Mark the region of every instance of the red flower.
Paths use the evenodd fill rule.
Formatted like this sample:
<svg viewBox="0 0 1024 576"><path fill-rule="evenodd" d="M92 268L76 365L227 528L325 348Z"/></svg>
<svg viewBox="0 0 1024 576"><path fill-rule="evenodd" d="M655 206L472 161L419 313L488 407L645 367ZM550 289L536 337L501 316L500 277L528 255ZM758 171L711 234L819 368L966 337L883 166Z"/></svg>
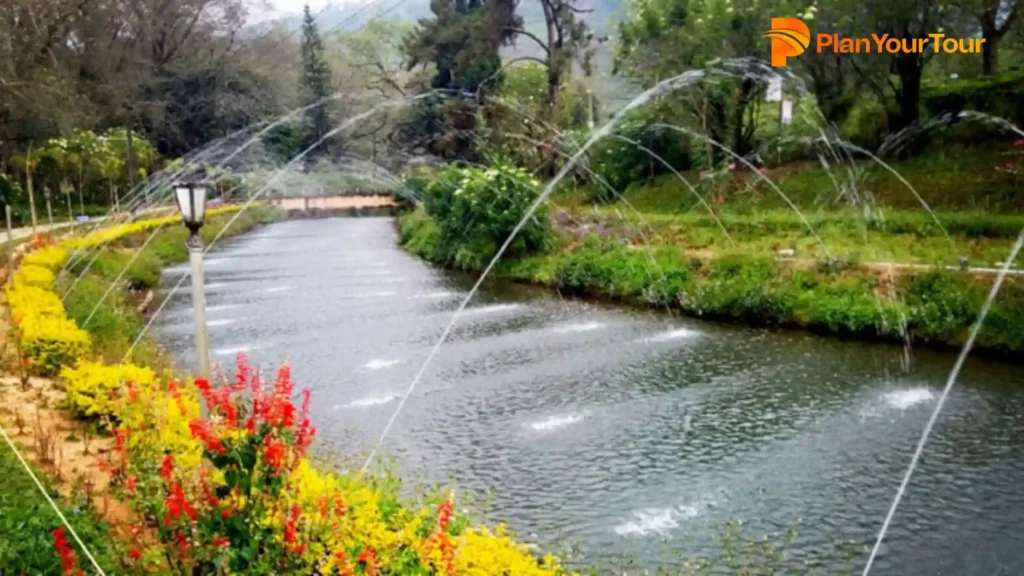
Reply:
<svg viewBox="0 0 1024 576"><path fill-rule="evenodd" d="M138 398L138 390L137 390L134 382L130 380L126 382L126 386L128 390L129 398L128 397L129 403L133 403L137 402Z"/></svg>
<svg viewBox="0 0 1024 576"><path fill-rule="evenodd" d="M264 459L270 467L276 471L280 471L284 464L286 445L282 442L267 435L264 445Z"/></svg>
<svg viewBox="0 0 1024 576"><path fill-rule="evenodd" d="M365 574L368 576L376 576L380 574L380 571L377 565L377 555L375 551L372 547L365 547L358 557L357 561L361 563L365 564Z"/></svg>
<svg viewBox="0 0 1024 576"><path fill-rule="evenodd" d="M63 527L59 527L52 531L55 549L61 561L61 565L65 575L81 574L77 569L77 559L74 551L66 539Z"/></svg>
<svg viewBox="0 0 1024 576"><path fill-rule="evenodd" d="M301 511L298 505L293 505L288 518L285 525L284 540L286 544L293 544L296 540L297 531L296 524L301 515Z"/></svg>
<svg viewBox="0 0 1024 576"><path fill-rule="evenodd" d="M161 467L160 474L163 479L167 481L171 481L173 473L173 459L171 454L166 454L162 462Z"/></svg>
<svg viewBox="0 0 1024 576"><path fill-rule="evenodd" d="M296 438L295 447L296 451L300 456L304 454L312 443L314 437L316 432L316 428L310 424L309 418L305 418L300 425Z"/></svg>
<svg viewBox="0 0 1024 576"><path fill-rule="evenodd" d="M243 354L239 353L236 357L236 379L230 388L234 391L240 392L244 390L251 376L252 372L247 360L247 357Z"/></svg>
<svg viewBox="0 0 1024 576"><path fill-rule="evenodd" d="M165 500L165 505L169 511L165 519L165 525L169 524L171 520L181 517L182 515L186 515L192 520L196 520L198 516L195 510L187 500L183 490L179 484L172 482L169 495Z"/></svg>
<svg viewBox="0 0 1024 576"><path fill-rule="evenodd" d="M229 518L231 514L231 510L227 508L221 510L221 516L224 520L225 519Z"/></svg>
<svg viewBox="0 0 1024 576"><path fill-rule="evenodd" d="M228 547L230 543L227 537L218 537L212 541L212 545L216 547Z"/></svg>
<svg viewBox="0 0 1024 576"><path fill-rule="evenodd" d="M131 557L136 560L140 559L142 555L141 551L136 548L132 547L134 548L131 548L130 553Z"/></svg>
<svg viewBox="0 0 1024 576"><path fill-rule="evenodd" d="M1019 147L1024 147L1024 139L1019 139L1014 142L1014 146Z"/></svg>
<svg viewBox="0 0 1024 576"><path fill-rule="evenodd" d="M174 535L176 542L182 551L187 551L189 548L188 540L183 533L176 531Z"/></svg>
<svg viewBox="0 0 1024 576"><path fill-rule="evenodd" d="M453 497L451 495L438 507L438 528L442 531L446 529L452 517Z"/></svg>
<svg viewBox="0 0 1024 576"><path fill-rule="evenodd" d="M190 431L193 437L202 440L207 450L218 452L221 454L226 454L226 448L222 441L216 434L213 429L212 424L207 420L195 420L189 424Z"/></svg>
<svg viewBox="0 0 1024 576"><path fill-rule="evenodd" d="M130 494L134 495L137 490L137 478L133 475L126 479L125 483L125 487Z"/></svg>
<svg viewBox="0 0 1024 576"><path fill-rule="evenodd" d="M31 363L31 359L26 357L22 359L22 365L25 366L29 366Z"/></svg>

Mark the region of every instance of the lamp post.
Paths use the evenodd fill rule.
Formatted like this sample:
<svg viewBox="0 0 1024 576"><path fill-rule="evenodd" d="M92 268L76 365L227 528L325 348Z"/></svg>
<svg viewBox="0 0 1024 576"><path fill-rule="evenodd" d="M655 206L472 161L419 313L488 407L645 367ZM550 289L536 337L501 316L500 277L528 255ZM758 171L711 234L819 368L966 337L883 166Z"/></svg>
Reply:
<svg viewBox="0 0 1024 576"><path fill-rule="evenodd" d="M196 348L198 361L197 376L208 378L210 374L209 363L209 348L207 330L203 267L203 243L198 233L204 221L207 188L199 183L183 183L174 184L175 198L184 223L190 232L187 244L191 269L192 294L195 319Z"/></svg>

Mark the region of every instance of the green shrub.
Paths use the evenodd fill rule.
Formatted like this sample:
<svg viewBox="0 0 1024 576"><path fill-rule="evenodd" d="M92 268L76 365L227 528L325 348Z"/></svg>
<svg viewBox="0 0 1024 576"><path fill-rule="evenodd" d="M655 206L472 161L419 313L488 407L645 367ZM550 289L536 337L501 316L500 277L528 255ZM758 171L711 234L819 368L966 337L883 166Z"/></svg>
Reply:
<svg viewBox="0 0 1024 576"><path fill-rule="evenodd" d="M538 183L524 170L513 166L502 160L495 160L489 168L451 166L426 188L424 195L424 207L427 214L436 222L439 232L435 248L429 251L434 261L468 270L480 270L489 262L523 219L538 197ZM505 256L511 258L526 256L544 251L548 248L551 237L550 221L543 204L517 233Z"/></svg>
<svg viewBox="0 0 1024 576"><path fill-rule="evenodd" d="M778 265L772 258L741 255L725 255L711 263L707 279L696 288L683 302L683 307L699 315L732 320L740 320L757 324L775 324L789 322L793 312L791 299L781 297L780 287L782 279Z"/></svg>
<svg viewBox="0 0 1024 576"><path fill-rule="evenodd" d="M974 110L1000 117L1019 125L1024 121L1024 75L1017 72L990 77L972 79L946 80L938 84L926 85L922 90L922 103L931 116L946 114L956 114L964 110Z"/></svg>
<svg viewBox="0 0 1024 576"><path fill-rule="evenodd" d="M851 280L839 280L829 284L820 285L815 289L799 294L800 306L805 309L805 324L812 328L822 328L833 334L851 336L862 336L879 335L894 336L899 333L898 314L892 303L884 301L875 295L873 281L867 277Z"/></svg>
<svg viewBox="0 0 1024 576"><path fill-rule="evenodd" d="M937 271L912 277L903 282L900 290L902 297L908 308L908 322L915 334L927 340L956 341L975 320L980 310L984 295L973 289L967 277L943 271Z"/></svg>
<svg viewBox="0 0 1024 576"><path fill-rule="evenodd" d="M617 136L608 136L595 144L588 153L589 168L599 176L613 189L620 192L631 186L647 182L661 175L672 174L671 170L660 160L651 155L648 149L678 171L682 172L690 169L693 163L690 150L690 139L673 130L649 130L651 123L665 120L653 110L641 113L620 123L615 132ZM596 182L590 182L591 198L600 201L613 201L607 188ZM627 141L622 138L636 142L636 144Z"/></svg>

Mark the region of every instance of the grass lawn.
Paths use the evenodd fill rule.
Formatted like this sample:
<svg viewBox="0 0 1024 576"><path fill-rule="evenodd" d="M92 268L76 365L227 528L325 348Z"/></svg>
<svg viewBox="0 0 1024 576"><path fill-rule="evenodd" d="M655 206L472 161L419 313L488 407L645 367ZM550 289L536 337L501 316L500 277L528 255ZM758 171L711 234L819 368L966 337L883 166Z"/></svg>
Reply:
<svg viewBox="0 0 1024 576"><path fill-rule="evenodd" d="M905 263L955 265L965 256L972 266L995 266L1006 258L1017 235L1024 226L1024 167L1008 170L1005 163L1024 161L1024 147L994 145L977 148L940 148L893 166L936 213L929 214L908 187L889 171L871 162L833 168L830 173L815 163L799 162L768 170L763 175L778 187L778 191L748 170L726 171L713 174L682 173L707 205L673 174L663 175L647 183L628 188L617 202L600 206L581 201L581 194L563 193L553 201L568 215L560 226L570 234L594 233L616 239L626 239L633 245L676 246L693 255L707 257L731 253L774 255L780 250L793 250L798 258L823 258L828 254L852 262L896 261ZM785 201L779 190L800 210L799 214ZM849 199L855 195L859 199L854 206ZM845 196L840 198L837 183Z"/></svg>
<svg viewBox="0 0 1024 576"><path fill-rule="evenodd" d="M4 480L0 493L0 574L56 576L63 574L51 531L63 525L60 520L5 442L0 442L0 475ZM51 489L51 495L74 528L103 567L109 571L115 564L108 528L89 507L78 503L68 503ZM79 561L78 566L88 573L91 569L86 558L68 533L67 539L71 541Z"/></svg>

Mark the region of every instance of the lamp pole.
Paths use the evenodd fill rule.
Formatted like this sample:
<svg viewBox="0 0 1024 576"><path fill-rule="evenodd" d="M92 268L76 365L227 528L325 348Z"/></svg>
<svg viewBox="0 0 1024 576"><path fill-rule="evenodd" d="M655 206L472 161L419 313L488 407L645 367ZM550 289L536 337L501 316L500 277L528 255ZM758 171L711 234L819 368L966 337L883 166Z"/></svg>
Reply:
<svg viewBox="0 0 1024 576"><path fill-rule="evenodd" d="M175 186L175 196L185 225L189 231L189 237L186 243L189 253L191 276L193 306L195 315L195 330L197 361L197 376L209 379L210 373L209 348L207 329L204 283L203 244L199 232L204 220L207 190L203 185L191 183L182 183Z"/></svg>

